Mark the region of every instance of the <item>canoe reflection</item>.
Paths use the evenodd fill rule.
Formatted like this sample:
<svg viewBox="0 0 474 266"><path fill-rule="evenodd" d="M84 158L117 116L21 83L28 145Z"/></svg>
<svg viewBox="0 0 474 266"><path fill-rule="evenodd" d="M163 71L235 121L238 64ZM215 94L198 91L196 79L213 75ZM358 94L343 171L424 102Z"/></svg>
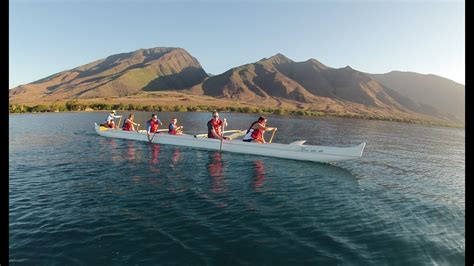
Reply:
<svg viewBox="0 0 474 266"><path fill-rule="evenodd" d="M157 144L152 144L152 149L151 147L152 154L150 162L150 164L158 164L159 162L158 156L160 151L160 146Z"/></svg>
<svg viewBox="0 0 474 266"><path fill-rule="evenodd" d="M257 160L253 162L254 170L254 178L255 176L254 187L256 192L262 192L263 184L264 186L265 177L265 173L264 164L263 160Z"/></svg>
<svg viewBox="0 0 474 266"><path fill-rule="evenodd" d="M171 167L175 167L180 160L181 154L179 149L175 149L175 150L172 157L172 162Z"/></svg>
<svg viewBox="0 0 474 266"><path fill-rule="evenodd" d="M120 157L120 152L121 151L117 150L118 146L116 140L114 139L101 139L100 143L101 145L101 150L104 151L100 153L102 154L101 158L110 158L111 161L116 162L121 162L122 160Z"/></svg>
<svg viewBox="0 0 474 266"><path fill-rule="evenodd" d="M225 181L223 171L222 159L221 154L220 152L214 152L210 157L210 161L208 165L209 174L212 178L212 187L211 191L215 193L220 193L225 192L228 190Z"/></svg>
<svg viewBox="0 0 474 266"><path fill-rule="evenodd" d="M134 145L132 141L128 141L127 146L127 159L130 160L134 160L135 158L135 150Z"/></svg>
<svg viewBox="0 0 474 266"><path fill-rule="evenodd" d="M113 139L111 139L110 143L109 143L112 149L115 149L113 150L117 149L117 144L115 140Z"/></svg>
<svg viewBox="0 0 474 266"><path fill-rule="evenodd" d="M151 159L149 162L149 167L150 171L156 173L160 173L160 169L158 167L159 161L160 145L156 144L152 144L151 147Z"/></svg>

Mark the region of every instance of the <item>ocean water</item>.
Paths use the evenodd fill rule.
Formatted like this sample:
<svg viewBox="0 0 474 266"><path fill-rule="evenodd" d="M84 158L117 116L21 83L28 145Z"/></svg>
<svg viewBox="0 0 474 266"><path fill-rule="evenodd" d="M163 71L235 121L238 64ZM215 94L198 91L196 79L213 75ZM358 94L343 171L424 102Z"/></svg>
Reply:
<svg viewBox="0 0 474 266"><path fill-rule="evenodd" d="M93 124L106 118L106 112L9 115L9 260L11 265L311 265L465 265L465 130L460 129L352 119L269 116L267 125L279 127L273 142L284 143L304 139L312 145L352 146L364 141L368 143L361 159L332 165L212 151L101 137L94 132ZM158 113L159 117L165 124L175 115L188 134L204 133L210 113ZM221 117L227 117L230 129L245 129L258 115L221 113ZM151 113L136 112L136 121L143 125Z"/></svg>

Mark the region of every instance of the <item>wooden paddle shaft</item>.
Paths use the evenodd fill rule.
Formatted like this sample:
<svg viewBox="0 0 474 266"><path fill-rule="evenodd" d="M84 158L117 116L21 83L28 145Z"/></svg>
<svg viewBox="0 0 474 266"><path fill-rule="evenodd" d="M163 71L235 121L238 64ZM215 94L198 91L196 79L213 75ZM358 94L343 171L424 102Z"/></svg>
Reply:
<svg viewBox="0 0 474 266"><path fill-rule="evenodd" d="M116 126L116 128L119 128L122 117L121 115L118 123Z"/></svg>
<svg viewBox="0 0 474 266"><path fill-rule="evenodd" d="M224 120L222 124L222 128L221 139L220 148L220 152L222 151L222 147L224 138L225 126L226 120L224 117Z"/></svg>
<svg viewBox="0 0 474 266"><path fill-rule="evenodd" d="M272 136L271 137L269 141L269 143L272 143L273 138L275 134L276 130L273 130Z"/></svg>

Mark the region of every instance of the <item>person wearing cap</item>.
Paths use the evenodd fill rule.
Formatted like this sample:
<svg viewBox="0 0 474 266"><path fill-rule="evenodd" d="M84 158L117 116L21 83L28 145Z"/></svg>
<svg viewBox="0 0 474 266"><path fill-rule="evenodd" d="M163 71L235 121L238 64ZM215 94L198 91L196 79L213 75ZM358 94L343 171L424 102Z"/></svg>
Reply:
<svg viewBox="0 0 474 266"><path fill-rule="evenodd" d="M224 120L219 119L219 115L217 111L215 109L212 113L212 119L207 122L208 134L208 138L221 139L230 139L227 137L223 137L223 135L222 130L223 126L227 127L227 122L225 118L224 119Z"/></svg>
<svg viewBox="0 0 474 266"><path fill-rule="evenodd" d="M115 128L115 124L114 119L116 118L120 118L123 116L117 115L115 110L112 110L106 119L101 125L107 127L111 128Z"/></svg>
<svg viewBox="0 0 474 266"><path fill-rule="evenodd" d="M169 129L168 133L172 135L177 135L182 134L182 132L183 126L178 126L177 123L177 118L175 117L173 117L170 124L168 129Z"/></svg>
<svg viewBox="0 0 474 266"><path fill-rule="evenodd" d="M140 124L134 122L134 114L132 113L130 113L128 117L124 122L122 129L122 130L127 131L135 131L135 125L140 126Z"/></svg>
<svg viewBox="0 0 474 266"><path fill-rule="evenodd" d="M275 131L278 129L275 127L266 127L266 124L267 120L265 117L261 116L258 120L252 123L243 139L244 142L249 142L266 143L265 138L264 140L263 133L266 131Z"/></svg>

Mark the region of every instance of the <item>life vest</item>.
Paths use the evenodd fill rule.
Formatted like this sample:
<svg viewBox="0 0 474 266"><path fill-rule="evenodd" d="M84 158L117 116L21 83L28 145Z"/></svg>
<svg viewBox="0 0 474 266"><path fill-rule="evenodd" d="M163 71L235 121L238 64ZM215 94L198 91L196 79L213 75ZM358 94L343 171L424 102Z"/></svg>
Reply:
<svg viewBox="0 0 474 266"><path fill-rule="evenodd" d="M221 126L223 123L223 121L219 119L217 120L212 119L208 121L208 134L208 138L212 138L213 136L211 132L213 128L215 132L218 136L221 136ZM209 127L210 124L211 127Z"/></svg>
<svg viewBox="0 0 474 266"><path fill-rule="evenodd" d="M254 125L261 122L258 121L254 121L247 131L247 133L244 139L250 139L247 137L249 137L255 140L263 141L263 134L264 130L262 129L257 129L253 128Z"/></svg>
<svg viewBox="0 0 474 266"><path fill-rule="evenodd" d="M154 121L155 120L151 119L147 121L148 132L153 133L157 132L159 124L158 120Z"/></svg>
<svg viewBox="0 0 474 266"><path fill-rule="evenodd" d="M177 133L176 126L172 123L169 124L169 129L168 133L174 135L178 134Z"/></svg>
<svg viewBox="0 0 474 266"><path fill-rule="evenodd" d="M262 129L256 129L254 128L252 133L251 136L252 138L256 140L263 141L263 134L264 130Z"/></svg>
<svg viewBox="0 0 474 266"><path fill-rule="evenodd" d="M133 130L133 126L132 121L131 121L128 119L127 118L124 122L122 129L125 131L131 131Z"/></svg>

